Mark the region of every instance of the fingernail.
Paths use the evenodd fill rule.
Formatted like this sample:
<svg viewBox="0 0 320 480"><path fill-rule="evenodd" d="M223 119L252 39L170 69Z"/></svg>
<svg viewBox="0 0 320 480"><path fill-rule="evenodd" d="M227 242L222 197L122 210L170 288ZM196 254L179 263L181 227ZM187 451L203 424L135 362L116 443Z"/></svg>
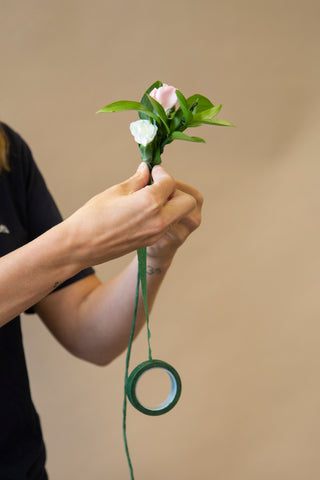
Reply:
<svg viewBox="0 0 320 480"><path fill-rule="evenodd" d="M144 170L146 165L145 162L141 162L138 167L137 172L143 171Z"/></svg>

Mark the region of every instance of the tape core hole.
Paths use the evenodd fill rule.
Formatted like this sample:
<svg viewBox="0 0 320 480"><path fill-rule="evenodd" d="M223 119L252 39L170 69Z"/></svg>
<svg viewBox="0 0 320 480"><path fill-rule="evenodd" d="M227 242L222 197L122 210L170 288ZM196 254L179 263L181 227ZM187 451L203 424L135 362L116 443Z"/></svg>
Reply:
<svg viewBox="0 0 320 480"><path fill-rule="evenodd" d="M170 371L160 367L154 367L142 373L139 378L136 384L135 391L136 396L140 404L145 408L152 411L162 410L172 403L177 393L177 386L176 379ZM156 403L160 401L160 403Z"/></svg>

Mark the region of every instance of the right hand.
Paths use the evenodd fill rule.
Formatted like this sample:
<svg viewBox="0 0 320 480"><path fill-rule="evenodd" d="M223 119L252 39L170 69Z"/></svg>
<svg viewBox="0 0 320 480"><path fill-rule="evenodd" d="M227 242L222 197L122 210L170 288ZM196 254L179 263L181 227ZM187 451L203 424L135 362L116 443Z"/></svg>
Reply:
<svg viewBox="0 0 320 480"><path fill-rule="evenodd" d="M146 164L142 163L135 174L125 181L108 189L92 198L60 225L65 230L74 262L82 268L99 264L123 255L140 248L152 245L166 233L172 223L176 222L195 208L197 202L193 196L179 191L175 196L176 185L175 181L160 165L153 169L153 184L148 186L149 176L149 170Z"/></svg>

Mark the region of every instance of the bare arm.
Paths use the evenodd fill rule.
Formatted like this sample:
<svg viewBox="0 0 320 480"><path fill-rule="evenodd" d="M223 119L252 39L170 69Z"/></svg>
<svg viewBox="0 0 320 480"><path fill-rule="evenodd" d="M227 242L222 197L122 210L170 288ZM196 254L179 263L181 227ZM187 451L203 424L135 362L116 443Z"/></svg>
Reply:
<svg viewBox="0 0 320 480"><path fill-rule="evenodd" d="M135 175L126 181L109 189L93 198L66 220L23 247L5 256L0 259L0 326L4 324L51 292L56 286L85 267L101 263L125 254L143 246L152 245L164 235L171 223L178 221L194 209L196 201L191 194L176 191L176 182L160 167L156 167L154 175L154 185L147 186L149 173L146 165L142 165Z"/></svg>
<svg viewBox="0 0 320 480"><path fill-rule="evenodd" d="M92 275L56 292L39 302L36 307L36 311L50 331L65 348L78 357L99 365L106 365L119 355L127 347L131 328L135 297L137 274L137 257L117 276L108 282L102 284L96 276ZM154 268L149 263L148 272L148 306L150 312L158 291L169 265ZM145 316L142 300L140 295L136 321L135 336L140 331L145 321Z"/></svg>
<svg viewBox="0 0 320 480"><path fill-rule="evenodd" d="M81 358L99 365L105 365L110 362L127 347L131 326L135 296L137 273L137 257L130 264L130 265L111 281L103 284L93 275L77 282L51 295L40 302L36 309L44 322L56 338L72 353ZM201 219L202 196L194 189L180 182L175 182L181 192L187 192L195 198L196 206L192 211L173 224L169 230L161 236L159 240L147 249L147 258L148 304L150 312L160 286L176 251L189 235L194 230L199 226ZM135 334L139 332L145 322L145 316L141 297L140 295Z"/></svg>
<svg viewBox="0 0 320 480"><path fill-rule="evenodd" d="M70 247L61 227L59 226L53 228L33 241L22 247L0 258L0 327L47 295L61 283L72 276L80 270L77 266L70 261L69 251Z"/></svg>

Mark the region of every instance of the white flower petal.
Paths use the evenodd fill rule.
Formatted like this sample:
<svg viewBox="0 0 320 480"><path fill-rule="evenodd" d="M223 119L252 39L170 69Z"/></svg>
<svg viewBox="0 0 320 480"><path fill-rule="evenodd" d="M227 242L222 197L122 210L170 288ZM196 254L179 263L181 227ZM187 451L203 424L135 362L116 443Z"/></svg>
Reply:
<svg viewBox="0 0 320 480"><path fill-rule="evenodd" d="M158 130L157 126L152 124L149 120L139 120L130 123L130 130L136 142L144 146L152 142L156 135Z"/></svg>

